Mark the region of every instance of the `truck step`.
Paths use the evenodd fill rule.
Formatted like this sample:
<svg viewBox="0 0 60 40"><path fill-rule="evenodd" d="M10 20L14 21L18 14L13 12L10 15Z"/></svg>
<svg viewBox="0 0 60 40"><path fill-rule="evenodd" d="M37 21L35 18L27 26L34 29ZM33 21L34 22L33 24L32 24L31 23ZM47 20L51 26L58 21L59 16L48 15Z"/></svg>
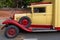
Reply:
<svg viewBox="0 0 60 40"><path fill-rule="evenodd" d="M52 28L32 28L32 30L50 30Z"/></svg>
<svg viewBox="0 0 60 40"><path fill-rule="evenodd" d="M49 28L32 28L33 32L47 32L58 31L50 28Z"/></svg>
<svg viewBox="0 0 60 40"><path fill-rule="evenodd" d="M53 32L58 30L33 30L33 32Z"/></svg>

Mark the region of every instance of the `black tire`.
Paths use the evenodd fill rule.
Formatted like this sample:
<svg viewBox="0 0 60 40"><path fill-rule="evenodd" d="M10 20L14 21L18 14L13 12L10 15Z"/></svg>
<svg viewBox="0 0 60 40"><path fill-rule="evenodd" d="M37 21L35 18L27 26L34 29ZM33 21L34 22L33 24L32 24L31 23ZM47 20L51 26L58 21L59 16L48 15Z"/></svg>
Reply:
<svg viewBox="0 0 60 40"><path fill-rule="evenodd" d="M19 21L20 24L23 22L21 21L25 19L28 20L29 23L24 27L29 28L31 25L31 21L29 17L25 16L23 17L21 17Z"/></svg>
<svg viewBox="0 0 60 40"><path fill-rule="evenodd" d="M19 30L16 26L12 25L10 25L7 27L6 28L4 33L5 37L10 38L14 38L19 34ZM13 36L8 34L8 29L9 31L12 27L16 32L16 34L15 32Z"/></svg>

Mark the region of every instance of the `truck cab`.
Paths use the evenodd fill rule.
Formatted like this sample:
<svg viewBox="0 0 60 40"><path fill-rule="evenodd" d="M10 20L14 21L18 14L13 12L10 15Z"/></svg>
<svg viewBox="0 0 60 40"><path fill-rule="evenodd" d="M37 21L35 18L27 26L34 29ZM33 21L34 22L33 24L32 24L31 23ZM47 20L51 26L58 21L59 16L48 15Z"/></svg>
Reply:
<svg viewBox="0 0 60 40"><path fill-rule="evenodd" d="M52 26L52 6L54 5L52 3L49 3L49 2L48 3L32 3L30 6L28 6L28 8L27 8L26 10L29 11L25 13L15 14L15 20L19 21L21 17L22 18L22 17L27 16L31 20L31 27L36 27L36 28L50 28ZM27 10L27 9L29 9L29 10ZM30 11L30 12L29 12Z"/></svg>

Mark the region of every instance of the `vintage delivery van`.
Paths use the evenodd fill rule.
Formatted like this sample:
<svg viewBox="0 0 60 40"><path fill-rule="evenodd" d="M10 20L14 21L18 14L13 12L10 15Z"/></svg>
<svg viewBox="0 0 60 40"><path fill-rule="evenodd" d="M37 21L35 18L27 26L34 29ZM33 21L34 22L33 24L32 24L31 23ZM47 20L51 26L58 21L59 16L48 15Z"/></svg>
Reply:
<svg viewBox="0 0 60 40"><path fill-rule="evenodd" d="M60 31L60 0L54 0L54 2L43 2L33 3L29 6L27 6L27 9L22 9L25 11L23 11L19 14L17 13L16 15L15 13L13 19L9 19L3 22L3 24L5 24L4 28L5 26L6 28L5 33L4 33L6 37L11 38L16 37L17 36L19 32L23 31L30 32L47 32L56 31Z"/></svg>

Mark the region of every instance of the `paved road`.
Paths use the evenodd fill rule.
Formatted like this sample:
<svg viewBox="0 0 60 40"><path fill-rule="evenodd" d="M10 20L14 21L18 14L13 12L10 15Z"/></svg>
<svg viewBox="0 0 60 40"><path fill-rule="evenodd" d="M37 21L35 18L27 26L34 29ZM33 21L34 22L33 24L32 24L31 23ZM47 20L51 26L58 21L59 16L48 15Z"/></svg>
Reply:
<svg viewBox="0 0 60 40"><path fill-rule="evenodd" d="M33 33L29 34L31 33L24 34L25 38L36 38L40 40L60 40L60 32L57 32L53 33Z"/></svg>
<svg viewBox="0 0 60 40"><path fill-rule="evenodd" d="M12 39L7 39L4 35L4 30L0 30L0 40L19 40L24 38L25 40L28 39L33 40L31 39L38 40L36 39L41 40L60 40L60 32L47 33L25 33L19 34L16 38ZM1 23L0 24L3 22L0 20Z"/></svg>
<svg viewBox="0 0 60 40"><path fill-rule="evenodd" d="M1 32L0 30L0 40L19 40L24 38L25 39L32 39L45 40L60 40L60 32L47 33L25 33L19 34L16 38L12 39L8 39L4 36L3 32L4 33L3 29Z"/></svg>

